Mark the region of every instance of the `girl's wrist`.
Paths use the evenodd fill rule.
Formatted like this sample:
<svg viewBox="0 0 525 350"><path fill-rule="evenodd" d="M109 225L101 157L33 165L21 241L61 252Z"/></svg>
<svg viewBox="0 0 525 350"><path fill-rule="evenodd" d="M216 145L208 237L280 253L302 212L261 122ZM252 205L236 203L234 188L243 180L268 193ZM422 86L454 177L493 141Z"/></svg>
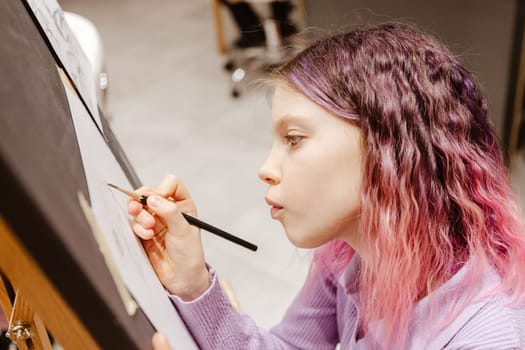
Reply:
<svg viewBox="0 0 525 350"><path fill-rule="evenodd" d="M176 295L186 302L194 300L201 296L205 292L208 290L211 284L210 275L208 270L205 265L204 268L197 272L188 274L184 281L177 283L173 283L171 287L167 288L170 293Z"/></svg>

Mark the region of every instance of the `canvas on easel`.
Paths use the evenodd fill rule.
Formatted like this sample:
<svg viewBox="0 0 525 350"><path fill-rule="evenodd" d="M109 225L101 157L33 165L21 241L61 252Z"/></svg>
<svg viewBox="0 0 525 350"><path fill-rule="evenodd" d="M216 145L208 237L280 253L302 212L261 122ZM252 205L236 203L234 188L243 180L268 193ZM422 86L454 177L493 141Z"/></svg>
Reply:
<svg viewBox="0 0 525 350"><path fill-rule="evenodd" d="M98 243L79 199L83 197L94 212L99 211L92 199L93 190L86 178L86 163L80 149L86 146L78 138L79 124L73 121L81 109L85 112L80 129L86 131L86 124L101 143L121 179L132 187L140 185L138 179L103 116L98 120L94 116L92 105L83 97L81 88L68 89L59 73L62 69L74 85L74 80L49 41L30 5L22 0L0 2L0 76L0 104L2 108L0 119L0 190L4 198L0 203L0 216L2 244L0 248L0 269L16 287L23 291L25 298L58 342L66 348L146 349L151 347L150 339L158 324L140 308L132 313L123 299ZM170 331L176 335L183 325ZM125 281L128 292L131 284ZM194 344L189 336L185 341Z"/></svg>

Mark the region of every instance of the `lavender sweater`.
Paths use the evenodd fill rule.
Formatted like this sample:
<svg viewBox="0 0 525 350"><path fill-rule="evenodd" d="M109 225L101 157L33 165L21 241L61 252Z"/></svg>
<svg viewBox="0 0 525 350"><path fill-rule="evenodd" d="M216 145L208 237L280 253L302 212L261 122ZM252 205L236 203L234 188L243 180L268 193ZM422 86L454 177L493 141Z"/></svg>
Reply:
<svg viewBox="0 0 525 350"><path fill-rule="evenodd" d="M214 270L210 269L212 283L210 288L196 300L189 302L184 302L176 296L170 296L201 349L316 349L334 349L339 342L342 350L353 349L378 349L377 340L381 338L380 326L375 334L368 332L356 341L356 331L360 305L356 301L356 287L355 283L358 258L356 254L339 280L329 276L318 276L306 283L286 313L281 323L268 331L257 327L253 320L235 310L223 292L217 280ZM508 298L505 294L498 294L491 298L472 302L445 328L439 328L439 322L423 322L430 311L429 300L435 301L439 307L433 313L432 320L440 320L445 316L449 298L454 287L458 286L462 279L469 271L468 263L443 286L418 302L415 308L411 322L408 349L418 350L427 349L525 349L525 305L510 308L507 304ZM475 295L481 295L499 282L499 275L493 270L487 270L475 291Z"/></svg>

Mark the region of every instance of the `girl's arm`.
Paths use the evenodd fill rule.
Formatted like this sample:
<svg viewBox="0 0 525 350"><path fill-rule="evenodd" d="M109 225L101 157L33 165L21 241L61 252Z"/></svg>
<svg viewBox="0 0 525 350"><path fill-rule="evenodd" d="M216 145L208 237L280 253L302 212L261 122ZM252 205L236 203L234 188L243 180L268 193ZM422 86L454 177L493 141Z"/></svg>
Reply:
<svg viewBox="0 0 525 350"><path fill-rule="evenodd" d="M315 273L311 273L305 285L288 310L281 323L269 331L258 327L251 318L236 311L219 284L214 270L210 267L211 286L204 294L192 301L186 302L175 296L170 297L199 345L203 349L240 349L244 350L257 349L334 349L338 341L338 335L335 312L336 294L335 284L331 279Z"/></svg>
<svg viewBox="0 0 525 350"><path fill-rule="evenodd" d="M280 325L269 331L258 328L252 319L245 315L239 314L230 303L220 286L213 270L206 266L199 230L187 223L181 212L196 216L196 208L188 192L175 176L169 175L157 189L142 188L136 192L148 196L147 209L136 201L129 201L128 212L134 216L133 230L143 241L143 245L153 267L161 282L172 295L172 300L191 332L202 349L243 349L333 349L337 341L337 330L335 312L335 303L336 289L332 280L316 273L310 275L306 285L294 301Z"/></svg>

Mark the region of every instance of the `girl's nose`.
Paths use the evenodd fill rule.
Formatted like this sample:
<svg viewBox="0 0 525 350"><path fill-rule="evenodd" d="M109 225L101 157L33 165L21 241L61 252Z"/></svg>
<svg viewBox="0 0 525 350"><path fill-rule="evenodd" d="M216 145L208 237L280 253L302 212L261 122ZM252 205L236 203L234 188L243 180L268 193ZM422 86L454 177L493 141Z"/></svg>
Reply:
<svg viewBox="0 0 525 350"><path fill-rule="evenodd" d="M270 185L275 185L279 183L281 179L280 171L274 159L271 153L261 166L259 170L259 175L260 179Z"/></svg>

